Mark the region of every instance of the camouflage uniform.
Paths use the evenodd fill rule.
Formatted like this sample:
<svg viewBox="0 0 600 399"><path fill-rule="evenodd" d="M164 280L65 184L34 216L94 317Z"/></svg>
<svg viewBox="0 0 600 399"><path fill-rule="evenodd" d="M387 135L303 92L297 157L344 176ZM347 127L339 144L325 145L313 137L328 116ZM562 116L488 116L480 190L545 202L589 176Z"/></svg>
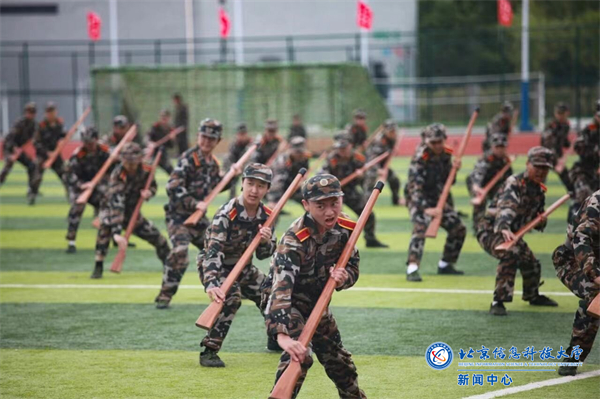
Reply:
<svg viewBox="0 0 600 399"><path fill-rule="evenodd" d="M12 156L16 149L20 148L33 138L37 128L37 122L24 116L17 120L5 138L3 146L4 162L4 166L0 174L0 185L4 183L14 164ZM27 170L28 176L28 186L29 184L28 197L31 203L37 194L38 182L40 178L36 165L23 151L16 161L20 162ZM25 112L35 112L35 104L30 103L25 106Z"/></svg>
<svg viewBox="0 0 600 399"><path fill-rule="evenodd" d="M51 122L45 119L40 123L38 131L35 133L33 142L36 150L36 162L39 174L39 178L35 192L37 192L42 181L43 175L45 171L43 165L49 157L49 153L55 150L59 140L63 139L66 135L63 129L64 125L62 118L57 118L55 121ZM64 175L64 164L61 155L59 155L51 166L63 184L67 188Z"/></svg>
<svg viewBox="0 0 600 399"><path fill-rule="evenodd" d="M293 222L281 239L272 260L269 274L263 295L269 299L265 310L267 331L274 340L280 332L297 340L329 277L329 269L337 262L356 224L343 214L331 230L319 234L316 223L308 212ZM312 349L329 377L336 385L340 398L366 398L365 393L359 388L357 380L357 370L351 357L351 353L343 346L339 329L329 308L322 317L311 342ZM358 281L360 256L358 251L355 247L346 267L348 279L338 291L352 287ZM317 175L307 181L306 187L317 186L323 178L327 181L326 185L313 191L314 196L318 190L325 196L340 194L339 181L336 189L332 184L335 178L327 175ZM293 396L297 396L313 360L311 356L307 356L301 365L302 373L296 385ZM276 375L277 382L291 361L289 354L285 351L281 356ZM303 186L304 198L310 200L305 191Z"/></svg>
<svg viewBox="0 0 600 399"><path fill-rule="evenodd" d="M285 153L280 155L275 161L272 168L275 172L272 186L267 194L268 203L274 203L278 202L297 175L301 168L308 169L310 153L305 150L305 139L298 137L294 137L290 142L290 149ZM301 190L297 190L290 198L301 204L302 196ZM293 161L291 154L292 150L300 155Z"/></svg>
<svg viewBox="0 0 600 399"><path fill-rule="evenodd" d="M541 274L541 264L523 239L519 240L511 249L504 251L499 251L494 248L505 242L502 233L503 229L515 232L544 212L546 187L529 179L524 172L509 177L493 199L485 215L478 224L476 230L477 239L481 247L489 254L500 261L497 268L494 296L494 302L512 302L515 278L517 268L521 270L523 281L523 301L531 301L539 296L539 290ZM554 160L552 152L542 147L534 147L529 152L528 159L535 165L545 164L552 168ZM539 231L543 231L546 225L544 221L534 228Z"/></svg>
<svg viewBox="0 0 600 399"><path fill-rule="evenodd" d="M123 229L128 227L130 219L147 181L152 167L146 164L140 163L134 175L128 175L121 163L115 167L110 176L106 205L100 208L100 227L97 234L96 247L96 261L101 261L105 258L110 241L115 234L121 235ZM133 234L146 241L155 247L156 253L163 265L170 251L168 243L166 239L152 222L147 219L140 212ZM122 150L122 158L129 160L137 159L141 160L141 149L137 143L128 143ZM156 182L154 178L149 189L154 197L157 190Z"/></svg>
<svg viewBox="0 0 600 399"><path fill-rule="evenodd" d="M425 209L437 207L437 203L452 167L452 150L448 148L438 156L426 145L421 145L411 160L405 193L413 228L409 249L407 264L414 264L419 266L423 255L426 230L432 218L424 213ZM446 263L453 264L458 260L466 235L466 228L460 219L454 207L451 193L449 193L447 201L444 206L441 227L448 231L442 259ZM445 140L445 126L437 124L427 127L427 139Z"/></svg>
<svg viewBox="0 0 600 399"><path fill-rule="evenodd" d="M159 148L155 148L152 153L152 157L155 157L159 150L162 154L159 165L166 173L170 175L172 173L173 169L168 151L168 149L172 148L173 144L172 140L169 140ZM172 129L173 129L171 125L167 124L166 125L159 122L153 124L151 130L147 134L147 142L156 142L165 137L170 133Z"/></svg>
<svg viewBox="0 0 600 399"><path fill-rule="evenodd" d="M121 135L117 135L114 131L109 134L104 136L101 140L102 144L108 145L112 150L117 146L124 137L127 131L130 127L127 117L121 115L117 115L113 120L113 126L117 126L119 127L126 128L126 131ZM143 140L138 128L138 131L134 137L131 141L136 143L143 147Z"/></svg>
<svg viewBox="0 0 600 399"><path fill-rule="evenodd" d="M475 197L476 195L472 188L476 185L482 188L486 186L489 182L510 160L508 156L501 158L495 156L492 151L488 151L479 159L475 166L473 171L468 176L466 180L468 190L471 197ZM473 212L472 216L474 229L476 227L480 219L484 216L488 199L492 199L507 178L514 173L510 167L504 175L488 193L484 201L479 205L473 205ZM492 146L501 145L506 147L506 140L504 136L496 134L491 137Z"/></svg>
<svg viewBox="0 0 600 399"><path fill-rule="evenodd" d="M233 141L231 142L227 156L224 163L224 170L229 170L233 164L234 164L243 156L251 142L251 138L247 137L242 138L238 137ZM230 187L230 199L232 199L236 196L237 188L238 177L237 176L232 179ZM247 127L245 123L238 124L237 132L247 132Z"/></svg>
<svg viewBox="0 0 600 399"><path fill-rule="evenodd" d="M587 314L587 309L590 303L600 292L600 287L593 282L600 274L600 242L599 238L600 230L600 189L586 199L567 229L567 238L564 244L558 247L553 253L553 261L558 277L565 286L580 298L579 307L576 311L570 345L566 352L570 354L572 349L578 344L583 351L579 359L582 363L591 351L600 323L600 319L594 318Z"/></svg>
<svg viewBox="0 0 600 399"><path fill-rule="evenodd" d="M574 197L570 208L569 217L569 222L573 218L574 214L580 207L588 196L600 188L600 182L598 172L600 161L600 111L598 111L594 120L580 132L574 144L575 151L580 157L573 165L569 175L571 181L574 189Z"/></svg>
<svg viewBox="0 0 600 399"><path fill-rule="evenodd" d="M110 154L110 150L108 146L102 144L98 144L95 151L90 152L83 145L77 148L67 162L65 170L65 180L68 186L71 205L68 216L68 231L66 236L66 240L75 241L77 232L85 208L85 204L77 204L76 200L83 191L80 187L85 183L91 181L96 175L102 166L109 158ZM96 186L87 202L94 207L96 215L104 203L108 188L108 182L111 169L110 168L106 175ZM97 139L97 131L93 128L88 128L88 131L84 135L84 143L86 140L85 135L87 134L90 140L95 136Z"/></svg>
<svg viewBox="0 0 600 399"><path fill-rule="evenodd" d="M264 224L272 212L269 208L261 204L255 217L250 218L243 204L243 195L231 200L226 204L220 207L206 233L205 248L198 256L197 263L201 281L206 290L221 286L250 243L258 233L258 226ZM237 311L240 307L242 297L251 300L260 310L261 296L261 286L265 279L265 275L249 260L240 277L227 294L223 304L223 308L214 325L207 333L200 345L216 352L220 350L226 336ZM256 250L256 255L259 260L265 259L272 255L275 250L276 238L274 234L268 244L260 244Z"/></svg>
<svg viewBox="0 0 600 399"><path fill-rule="evenodd" d="M396 145L396 139L391 139L385 135L385 131L376 135L366 151L366 161L370 161L388 150L392 156ZM392 203L396 205L399 203L400 199L399 193L400 187L400 180L394 172L391 166L388 170L387 180L392 196ZM366 171L363 187L365 193L368 197L378 179L378 168L372 168ZM395 123L387 122L386 125L386 129L396 129ZM386 158L379 163L380 168L384 167L387 160Z"/></svg>
<svg viewBox="0 0 600 399"><path fill-rule="evenodd" d="M490 122L486 126L485 138L482 143L483 153L489 150L491 146L491 135L494 133L501 133L506 137L507 141L509 136L511 133L512 126L511 116L512 118L513 107L510 102L504 102L500 113L496 114Z"/></svg>
<svg viewBox="0 0 600 399"><path fill-rule="evenodd" d="M174 123L175 127L183 127L184 131L178 135L176 139L178 144L178 152L180 155L187 151L189 147L188 138L188 107L185 103L181 103L176 105L174 115Z"/></svg>
<svg viewBox="0 0 600 399"><path fill-rule="evenodd" d="M565 150L570 147L570 142L568 137L570 129L570 125L568 121L564 123L554 118L546 127L541 136L541 143L540 145L549 149L554 152L556 162L563 156ZM568 168L565 166L561 173L556 172L567 191L572 192L573 188L569 175Z"/></svg>
<svg viewBox="0 0 600 399"><path fill-rule="evenodd" d="M257 163L268 164L268 162L277 151L279 147L282 140L284 140L280 136L276 134L270 137L265 134L262 138L258 137L258 146L257 150L253 153L252 158L252 162ZM265 129L271 131L277 131L278 126L277 121L273 120L268 120L265 125Z"/></svg>
<svg viewBox="0 0 600 399"><path fill-rule="evenodd" d="M296 125L292 124L290 127L288 138L288 141L295 137L300 137L307 138L307 133L305 127L301 124Z"/></svg>

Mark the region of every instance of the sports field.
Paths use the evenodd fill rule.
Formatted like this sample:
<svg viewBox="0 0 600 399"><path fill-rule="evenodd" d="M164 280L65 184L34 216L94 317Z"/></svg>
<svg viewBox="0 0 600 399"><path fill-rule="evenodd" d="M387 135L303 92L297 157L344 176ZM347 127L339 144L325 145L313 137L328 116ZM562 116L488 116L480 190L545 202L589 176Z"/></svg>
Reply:
<svg viewBox="0 0 600 399"><path fill-rule="evenodd" d="M112 248L105 265L105 277L100 281L88 279L94 264L95 231L91 225L92 209L88 208L78 235L76 255L67 255L65 236L68 207L62 187L52 171L46 173L37 204L32 207L25 205L26 173L18 164L0 191L0 397L5 398L267 398L273 382L279 355L266 352L265 326L257 309L246 301L238 313L220 356L227 365L224 369L205 369L198 365L199 344L204 332L193 323L208 302L192 262L169 311L156 310L153 303L161 280L161 266L150 246L134 237L137 248L130 250L121 276L107 272L116 251ZM541 292L558 301L558 308L536 308L522 301L517 293L515 302L507 305L509 317L491 317L487 312L492 298L496 261L482 251L473 236L470 219L463 220L470 229L457 267L467 272L463 277L435 275L446 234L442 231L436 240L427 240L422 270L423 283L406 283L404 272L411 229L407 208L392 207L389 194L384 190L376 207L378 239L391 245L387 250L366 250L361 238L361 276L355 288L335 294L331 307L338 321L345 346L353 353L359 374L359 383L369 398L459 398L505 390L505 385L458 386L458 349L475 349L516 346L520 352L530 345L539 350L546 346L567 348L577 299L556 279L550 255L565 238L567 206L563 206L551 216L545 233L532 233L525 238L542 263L543 286ZM507 398L598 398L600 394L600 375L589 378L560 377L563 384L524 390ZM337 398L337 392L315 359L299 398ZM427 365L424 354L428 345L440 340L453 347L455 359L448 369L436 372ZM143 213L165 231L164 213L166 173L158 170L159 195L143 207ZM466 157L453 192L458 210L471 214L465 179L476 157ZM558 378L555 367L550 371L509 372L513 387ZM566 192L555 175L549 174L547 205ZM600 369L600 350L597 344L584 366L579 368L580 375ZM291 215L280 218L277 236L303 211L297 203L285 206ZM395 159L393 166L405 184L409 158ZM227 199L222 194L209 209L209 216ZM517 159L514 170L523 171L525 157ZM196 248L190 250L190 258L195 260ZM267 261L257 263L266 272ZM521 279L515 284L520 293Z"/></svg>

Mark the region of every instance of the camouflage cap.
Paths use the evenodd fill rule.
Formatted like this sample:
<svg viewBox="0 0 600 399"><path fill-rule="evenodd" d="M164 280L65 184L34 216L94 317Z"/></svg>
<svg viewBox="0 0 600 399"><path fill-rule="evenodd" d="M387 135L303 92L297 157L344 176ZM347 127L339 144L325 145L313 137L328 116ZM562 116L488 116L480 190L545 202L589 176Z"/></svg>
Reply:
<svg viewBox="0 0 600 399"><path fill-rule="evenodd" d="M356 118L361 119L365 119L367 116L366 112L364 110L360 109L357 109L353 111L353 116Z"/></svg>
<svg viewBox="0 0 600 399"><path fill-rule="evenodd" d="M140 161L143 155L142 150L139 144L134 142L127 142L123 147L120 154L121 159L128 162L133 162Z"/></svg>
<svg viewBox="0 0 600 399"><path fill-rule="evenodd" d="M494 147L499 146L507 147L508 141L508 136L504 134L499 132L495 132L494 134L493 132L490 138L491 145Z"/></svg>
<svg viewBox="0 0 600 399"><path fill-rule="evenodd" d="M537 146L532 148L528 152L528 162L535 166L540 167L547 167L552 168L554 164L554 160L555 160L553 151L547 148L541 146Z"/></svg>
<svg viewBox="0 0 600 399"><path fill-rule="evenodd" d="M56 110L57 107L55 102L50 101L46 103L45 110L46 112L50 112Z"/></svg>
<svg viewBox="0 0 600 399"><path fill-rule="evenodd" d="M248 131L246 123L242 122L243 123L238 124L237 128L237 132L239 133L242 132L246 132Z"/></svg>
<svg viewBox="0 0 600 399"><path fill-rule="evenodd" d="M292 138L289 142L289 148L294 151L305 151L306 141L305 137L297 136Z"/></svg>
<svg viewBox="0 0 600 399"><path fill-rule="evenodd" d="M123 115L119 115L113 118L113 126L124 127L126 127L127 126L129 122L127 117Z"/></svg>
<svg viewBox="0 0 600 399"><path fill-rule="evenodd" d="M387 119L384 123L384 129L387 131L392 130L396 130L397 126L396 122L392 119Z"/></svg>
<svg viewBox="0 0 600 399"><path fill-rule="evenodd" d="M422 135L426 142L438 141L447 139L446 129L444 125L439 123L436 123L429 125L423 130Z"/></svg>
<svg viewBox="0 0 600 399"><path fill-rule="evenodd" d="M317 201L328 198L335 197L340 197L344 196L340 182L336 177L330 174L319 174L312 177L305 181L302 187L302 191L303 199L307 201Z"/></svg>
<svg viewBox="0 0 600 399"><path fill-rule="evenodd" d="M259 163L251 163L246 166L244 170L242 175L242 179L251 178L263 181L269 184L271 184L273 173L271 169L267 166L263 164Z"/></svg>
<svg viewBox="0 0 600 399"><path fill-rule="evenodd" d="M265 130L272 131L277 131L278 129L278 124L277 120L273 119L268 119L265 123Z"/></svg>
<svg viewBox="0 0 600 399"><path fill-rule="evenodd" d="M170 116L171 116L171 114L170 110L166 109L162 109L164 110L161 110L159 115L161 116L159 117Z"/></svg>
<svg viewBox="0 0 600 399"><path fill-rule="evenodd" d="M334 143L333 148L336 149L340 149L345 148L351 144L351 139L349 135L345 132L338 134L334 136Z"/></svg>
<svg viewBox="0 0 600 399"><path fill-rule="evenodd" d="M217 120L209 118L205 118L200 124L198 131L199 134L208 137L217 139L221 138L222 131L222 127L221 123Z"/></svg>
<svg viewBox="0 0 600 399"><path fill-rule="evenodd" d="M33 112L33 113L37 112L37 107L35 102L28 102L24 107L24 111L27 112Z"/></svg>
<svg viewBox="0 0 600 399"><path fill-rule="evenodd" d="M513 104L509 101L504 101L501 107L501 111L504 112L511 112L515 109L514 108Z"/></svg>
<svg viewBox="0 0 600 399"><path fill-rule="evenodd" d="M556 104L554 108L554 111L560 114L562 114L569 111L569 108L566 103L562 102L560 102Z"/></svg>
<svg viewBox="0 0 600 399"><path fill-rule="evenodd" d="M98 139L99 135L98 131L95 127L91 126L87 128L86 129L86 130L81 133L81 139L84 143L88 143L95 139Z"/></svg>

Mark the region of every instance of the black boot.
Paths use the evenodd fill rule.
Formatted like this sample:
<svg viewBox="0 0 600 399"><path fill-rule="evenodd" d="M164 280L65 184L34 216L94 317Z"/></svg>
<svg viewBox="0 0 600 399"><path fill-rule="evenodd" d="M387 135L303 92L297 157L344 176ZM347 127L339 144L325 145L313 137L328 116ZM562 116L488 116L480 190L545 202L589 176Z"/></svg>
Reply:
<svg viewBox="0 0 600 399"><path fill-rule="evenodd" d="M465 271L455 269L453 264L448 264L446 267L442 268L438 266L438 270L437 274L442 275L463 275Z"/></svg>
<svg viewBox="0 0 600 399"><path fill-rule="evenodd" d="M93 272L91 276L89 277L92 279L98 279L102 278L103 272L103 261L96 261L95 267Z"/></svg>
<svg viewBox="0 0 600 399"><path fill-rule="evenodd" d="M496 302L491 304L489 312L491 315L500 316L505 316L507 315L507 311L502 301L498 301Z"/></svg>
<svg viewBox="0 0 600 399"><path fill-rule="evenodd" d="M555 301L543 295L539 295L529 301L530 305L537 306L542 306L557 307L558 303Z"/></svg>
<svg viewBox="0 0 600 399"><path fill-rule="evenodd" d="M570 365L570 363L575 363L569 359L564 359L563 362L564 365L560 366L558 370L558 374L562 376L575 376L577 372L577 366L574 365Z"/></svg>
<svg viewBox="0 0 600 399"><path fill-rule="evenodd" d="M366 247L369 248L388 248L389 246L381 242L375 238L370 238L366 239Z"/></svg>
<svg viewBox="0 0 600 399"><path fill-rule="evenodd" d="M225 365L218 355L216 351L206 348L205 351L200 353L200 365L206 367L225 367Z"/></svg>
<svg viewBox="0 0 600 399"><path fill-rule="evenodd" d="M69 244L67 249L66 252L68 254L72 254L76 253L76 246L73 244Z"/></svg>

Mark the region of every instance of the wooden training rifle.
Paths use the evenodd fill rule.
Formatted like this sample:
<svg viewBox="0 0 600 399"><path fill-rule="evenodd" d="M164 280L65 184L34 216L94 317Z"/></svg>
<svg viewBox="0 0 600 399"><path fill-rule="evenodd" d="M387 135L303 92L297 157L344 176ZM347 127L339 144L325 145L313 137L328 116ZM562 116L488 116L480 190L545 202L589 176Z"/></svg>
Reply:
<svg viewBox="0 0 600 399"><path fill-rule="evenodd" d="M381 162L385 158L390 156L390 152L386 151L375 158L368 162L362 167L358 169L340 181L341 186L343 187L358 177L362 173L375 166Z"/></svg>
<svg viewBox="0 0 600 399"><path fill-rule="evenodd" d="M336 282L330 277L327 282L301 333L297 341L307 348L308 348L322 317L330 303L334 291L336 287ZM378 181L375 185L373 190L341 255L335 265L335 270L345 268L352 254L357 241L361 233L384 186L383 181ZM270 399L291 399L294 388L301 373L301 366L299 362L291 360L289 364L277 382L269 396Z"/></svg>
<svg viewBox="0 0 600 399"><path fill-rule="evenodd" d="M378 126L378 127L368 138L365 142L364 145L365 150L366 150L372 141L373 141L377 134L383 130L384 126L383 124L382 124Z"/></svg>
<svg viewBox="0 0 600 399"><path fill-rule="evenodd" d="M471 200L471 204L478 206L482 204L485 200L488 194L497 183L501 179L511 166L512 163L516 157L511 157L506 165L498 172L494 176L482 189L480 194L476 196Z"/></svg>
<svg viewBox="0 0 600 399"><path fill-rule="evenodd" d="M76 132L78 128L83 122L92 109L88 106L83 113L79 118L71 127L68 131L64 138L60 139L56 147L49 155L48 159L44 162L43 167L45 169L49 168L53 165L56 160L60 155L63 148L71 139Z"/></svg>
<svg viewBox="0 0 600 399"><path fill-rule="evenodd" d="M227 295L229 291L247 265L257 247L259 246L261 240L261 236L258 232L244 252L232 270L227 277L224 283L220 287L224 294ZM263 226L269 228L272 226L281 210L287 201L293 195L306 173L306 168L301 168L297 175L284 194L280 199ZM208 307L204 310L195 323L199 327L208 330L212 328L218 316L221 312L223 307L223 302L218 303L212 300Z"/></svg>
<svg viewBox="0 0 600 399"><path fill-rule="evenodd" d="M385 174L385 180L387 180L388 175L390 166L393 159L400 146L399 145L404 136L405 131L403 131L400 136L397 140L390 156L387 158L383 168L383 170Z"/></svg>

